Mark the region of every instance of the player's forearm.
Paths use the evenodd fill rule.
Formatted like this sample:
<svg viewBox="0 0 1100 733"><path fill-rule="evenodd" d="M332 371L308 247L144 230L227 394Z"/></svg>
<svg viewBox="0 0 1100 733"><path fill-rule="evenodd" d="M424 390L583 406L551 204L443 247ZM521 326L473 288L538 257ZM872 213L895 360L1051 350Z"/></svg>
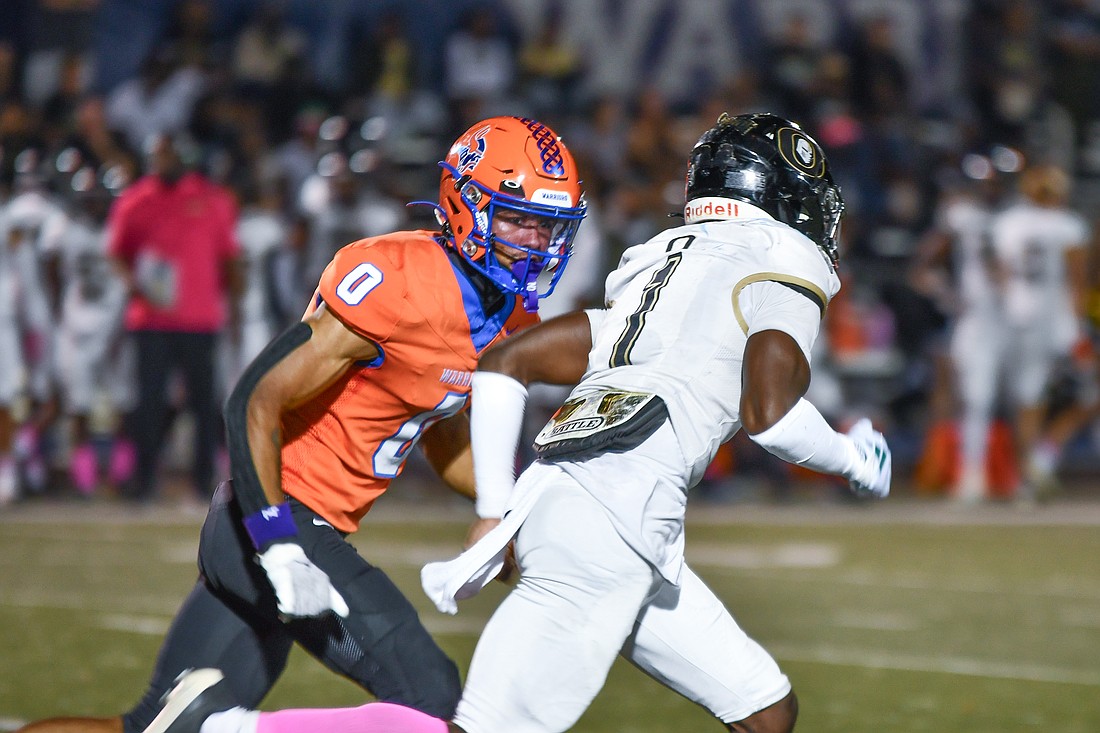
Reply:
<svg viewBox="0 0 1100 733"><path fill-rule="evenodd" d="M281 463L282 431L278 413L269 409L257 415L250 415L248 423L248 445L264 497L269 505L275 505L285 501L281 480Z"/></svg>
<svg viewBox="0 0 1100 733"><path fill-rule="evenodd" d="M297 534L290 507L281 489L280 467L281 437L278 411L270 408L250 390L241 388L240 382L227 403L226 415L227 431L235 496L244 516L243 523L256 549L262 553L272 545L281 542L292 541Z"/></svg>
<svg viewBox="0 0 1100 733"><path fill-rule="evenodd" d="M478 370L503 374L525 385L534 382L563 385L574 385L584 376L592 343L592 332L589 317L585 312L574 312L557 317L522 332L487 351L480 359Z"/></svg>
<svg viewBox="0 0 1100 733"><path fill-rule="evenodd" d="M310 339L312 331L306 323L298 323L272 341L242 373L230 395L225 407L226 432L235 490L245 511L255 510L284 501L279 479L281 442L280 420L282 404L264 384L270 384L272 370L292 352Z"/></svg>
<svg viewBox="0 0 1100 733"><path fill-rule="evenodd" d="M256 399L255 393L237 387L227 403L226 416L227 435L235 493L246 514L283 503L285 499L281 487L281 454L282 438L278 410Z"/></svg>
<svg viewBox="0 0 1100 733"><path fill-rule="evenodd" d="M804 399L800 399L783 417L766 430L748 436L756 443L781 459L819 472L839 475L851 480L859 464L860 455L851 439L846 435L836 432L813 405Z"/></svg>
<svg viewBox="0 0 1100 733"><path fill-rule="evenodd" d="M427 431L420 445L426 460L451 490L473 500L476 495L474 478L473 457L470 441L470 433L468 417L464 412L435 424Z"/></svg>
<svg viewBox="0 0 1100 733"><path fill-rule="evenodd" d="M453 457L451 461L444 466L436 469L447 486L453 491L470 499L476 499L476 492L473 465L472 451L468 445L463 451Z"/></svg>

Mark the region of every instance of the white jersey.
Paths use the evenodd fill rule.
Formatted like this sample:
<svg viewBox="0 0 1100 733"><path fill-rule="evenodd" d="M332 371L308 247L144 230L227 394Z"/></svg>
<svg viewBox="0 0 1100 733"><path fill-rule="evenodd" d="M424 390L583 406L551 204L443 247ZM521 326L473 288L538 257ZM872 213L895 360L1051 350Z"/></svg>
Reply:
<svg viewBox="0 0 1100 733"><path fill-rule="evenodd" d="M228 394L244 369L262 350L275 335L277 319L273 311L268 282L270 276L268 272L270 255L286 247L289 227L282 217L276 213L259 209L247 209L242 213L237 226L237 237L241 247L245 269L244 287L239 306L240 325L239 340L235 345L224 338L219 347L218 364L219 380L223 394Z"/></svg>
<svg viewBox="0 0 1100 733"><path fill-rule="evenodd" d="M952 238L952 265L956 280L960 307L960 315L977 316L987 316L998 321L1001 317L999 290L993 276L989 238L989 226L992 216L991 210L973 198L958 197L948 200L937 212L938 226Z"/></svg>
<svg viewBox="0 0 1100 733"><path fill-rule="evenodd" d="M39 257L45 257L57 252L67 224L67 217L63 209L48 195L40 191L33 190L20 193L12 197L7 205L5 218L8 229L24 231Z"/></svg>
<svg viewBox="0 0 1100 733"><path fill-rule="evenodd" d="M1004 312L1009 323L1018 328L1041 328L1050 332L1053 339L1068 346L1075 334L1076 324L1066 268L1066 253L1071 249L1083 247L1089 238L1089 229L1082 217L1066 209L1042 207L1022 201L1007 208L995 217L990 226L991 243L1007 277L1004 287Z"/></svg>
<svg viewBox="0 0 1100 733"><path fill-rule="evenodd" d="M114 349L120 341L123 325L122 315L127 301L126 286L108 257L105 226L85 217L73 218L60 239L62 295L60 322L56 337L56 373L63 392L66 409L73 414L90 415L100 395L109 398L117 410L129 400L133 381L121 356Z"/></svg>
<svg viewBox="0 0 1100 733"><path fill-rule="evenodd" d="M243 323L269 323L271 319L267 293L266 261L270 253L286 246L288 227L285 221L278 214L257 210L247 210L241 214L237 229L237 236L241 246L246 268L245 285L240 304L240 318Z"/></svg>
<svg viewBox="0 0 1100 733"><path fill-rule="evenodd" d="M572 395L579 396L607 387L654 393L664 400L689 472L688 485L696 483L720 446L740 428L741 368L747 338L756 331L777 328L792 334L808 358L825 308L841 284L819 248L805 236L760 212L760 217L688 225L663 232L646 243L628 249L606 281L607 310L593 315L593 343L586 374ZM794 307L757 308L765 298L793 301Z"/></svg>
<svg viewBox="0 0 1100 733"><path fill-rule="evenodd" d="M8 201L0 218L0 239L11 256L7 267L16 274L19 306L24 327L36 333L45 334L52 330L52 317L44 272L44 260L56 255L60 246L60 240L67 226L67 215L49 196L34 190L17 194ZM3 300L10 300L10 295Z"/></svg>
<svg viewBox="0 0 1100 733"><path fill-rule="evenodd" d="M98 336L105 342L110 342L121 325L121 312L126 300L125 285L107 256L106 228L84 219L73 219L60 237L62 294L61 328L66 331L88 337Z"/></svg>

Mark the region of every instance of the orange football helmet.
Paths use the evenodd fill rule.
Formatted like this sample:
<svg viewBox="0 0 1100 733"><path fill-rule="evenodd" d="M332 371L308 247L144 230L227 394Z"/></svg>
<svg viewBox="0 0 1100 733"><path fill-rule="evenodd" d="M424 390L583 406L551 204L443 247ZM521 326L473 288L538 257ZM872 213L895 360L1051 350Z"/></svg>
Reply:
<svg viewBox="0 0 1100 733"><path fill-rule="evenodd" d="M557 134L547 126L530 118L496 117L475 124L456 140L443 162L437 215L447 240L463 257L504 291L522 295L527 311L537 311L538 299L551 294L568 261L579 224L587 212L575 160ZM547 251L521 246L492 233L494 216L504 210L538 217L548 223L551 233ZM508 268L501 263L494 252L497 245L505 246L525 255ZM540 272L552 270L554 275L541 293L538 289Z"/></svg>

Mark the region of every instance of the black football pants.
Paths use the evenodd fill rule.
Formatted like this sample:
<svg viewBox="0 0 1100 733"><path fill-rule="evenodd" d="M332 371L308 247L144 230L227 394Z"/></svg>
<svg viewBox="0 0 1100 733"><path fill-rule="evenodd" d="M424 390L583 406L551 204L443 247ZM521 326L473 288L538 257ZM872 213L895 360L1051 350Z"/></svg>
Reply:
<svg viewBox="0 0 1100 733"><path fill-rule="evenodd" d="M187 668L214 667L221 669L239 705L255 709L284 670L292 643L297 642L330 669L358 683L380 700L404 705L446 720L452 718L461 690L457 667L441 650L422 625L413 606L382 571L366 562L343 536L305 506L291 499L299 542L312 562L326 572L351 609L347 619L328 613L320 617L283 622L278 616L276 599L241 522L241 514L228 481L217 488L200 537L198 582L179 610L161 648L150 684L139 704L124 716L124 733L141 733L160 709L160 699L179 673Z"/></svg>

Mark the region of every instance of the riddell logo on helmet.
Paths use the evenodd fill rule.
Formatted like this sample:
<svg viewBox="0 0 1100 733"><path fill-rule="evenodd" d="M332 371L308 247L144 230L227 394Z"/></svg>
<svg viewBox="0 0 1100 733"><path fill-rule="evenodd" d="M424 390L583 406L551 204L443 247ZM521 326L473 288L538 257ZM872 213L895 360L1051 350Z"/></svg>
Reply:
<svg viewBox="0 0 1100 733"><path fill-rule="evenodd" d="M727 199L705 197L686 204L684 213L687 220L736 218L740 214L738 202Z"/></svg>

